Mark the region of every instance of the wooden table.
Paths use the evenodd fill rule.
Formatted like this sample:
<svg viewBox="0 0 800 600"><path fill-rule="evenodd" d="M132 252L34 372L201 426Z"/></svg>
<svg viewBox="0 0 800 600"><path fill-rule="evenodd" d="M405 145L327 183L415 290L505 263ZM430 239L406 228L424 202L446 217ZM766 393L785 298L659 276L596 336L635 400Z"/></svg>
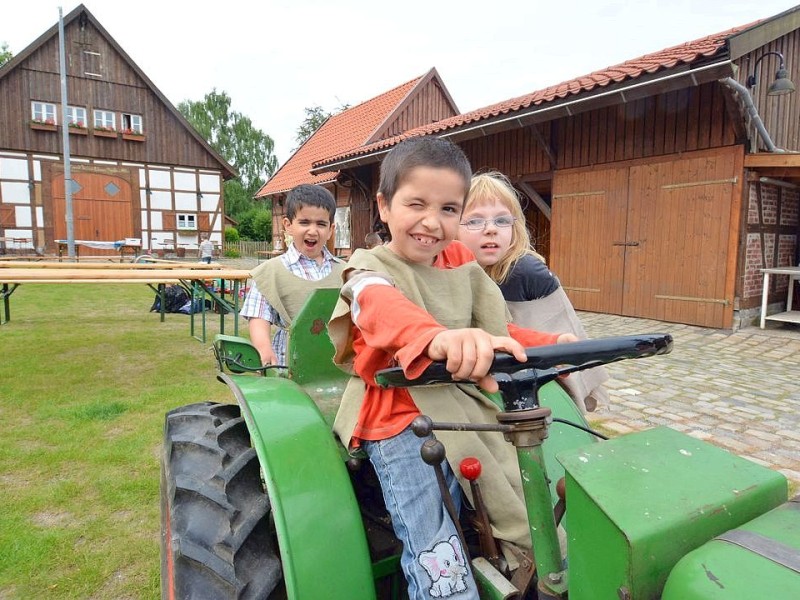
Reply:
<svg viewBox="0 0 800 600"><path fill-rule="evenodd" d="M800 267L778 267L776 268L762 269L763 277L763 285L760 324L760 328L764 330L766 320L771 320L795 323L800 323L800 310L793 310L793 301L794 281L800 279ZM767 316L770 275L789 275L789 280L786 311Z"/></svg>
<svg viewBox="0 0 800 600"><path fill-rule="evenodd" d="M110 242L96 242L81 240L76 240L74 243L76 260L80 259L80 246L93 247L103 250L113 250L119 252L119 261L122 262L128 253L133 260L138 256L141 249L141 244L133 244ZM68 256L68 242L64 240L56 240L59 260ZM110 260L117 259L113 255L109 255Z"/></svg>
<svg viewBox="0 0 800 600"><path fill-rule="evenodd" d="M220 313L220 333L224 333L226 313L231 312L234 318L234 335L238 335L240 303L239 290L251 275L246 270L223 268L210 268L193 263L190 268L152 268L148 265L105 265L101 263L66 264L60 263L58 267L43 268L40 263L20 267L18 263L0 268L0 297L3 301L3 313L0 317L0 325L10 322L10 297L18 287L24 283L49 284L123 284L132 283L147 284L161 296L161 322L165 320L164 299L165 284L180 284L190 293L191 301L200 300L202 307L202 334L199 338L195 333L195 312L190 313L190 335L202 342L206 342L206 320L205 295L210 296ZM225 297L225 280L234 284L229 299ZM217 279L223 282L221 291L216 290L214 283Z"/></svg>

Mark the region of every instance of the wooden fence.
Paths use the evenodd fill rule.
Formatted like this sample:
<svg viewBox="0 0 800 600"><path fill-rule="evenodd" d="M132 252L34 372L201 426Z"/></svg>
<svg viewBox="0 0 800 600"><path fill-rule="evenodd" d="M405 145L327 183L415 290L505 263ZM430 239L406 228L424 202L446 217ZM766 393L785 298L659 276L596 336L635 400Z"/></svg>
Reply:
<svg viewBox="0 0 800 600"><path fill-rule="evenodd" d="M238 253L238 257L246 257L257 258L257 252L271 251L273 247L271 242L257 241L240 241L236 242L223 242L223 256L229 256Z"/></svg>

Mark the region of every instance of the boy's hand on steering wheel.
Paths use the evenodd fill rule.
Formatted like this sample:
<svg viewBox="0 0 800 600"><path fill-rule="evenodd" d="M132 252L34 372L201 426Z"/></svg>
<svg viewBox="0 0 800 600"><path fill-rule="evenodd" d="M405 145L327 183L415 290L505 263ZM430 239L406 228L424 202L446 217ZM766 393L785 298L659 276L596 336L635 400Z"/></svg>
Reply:
<svg viewBox="0 0 800 600"><path fill-rule="evenodd" d="M565 333L558 336L556 343L558 344L576 342L580 339L575 335L571 333Z"/></svg>
<svg viewBox="0 0 800 600"><path fill-rule="evenodd" d="M488 392L496 392L498 388L497 382L488 374L496 351L504 351L512 355L522 363L527 359L524 347L518 342L510 337L502 336L494 336L480 329L471 328L442 331L436 335L428 346L427 355L433 360L446 360L446 369L453 375L453 379L471 381Z"/></svg>

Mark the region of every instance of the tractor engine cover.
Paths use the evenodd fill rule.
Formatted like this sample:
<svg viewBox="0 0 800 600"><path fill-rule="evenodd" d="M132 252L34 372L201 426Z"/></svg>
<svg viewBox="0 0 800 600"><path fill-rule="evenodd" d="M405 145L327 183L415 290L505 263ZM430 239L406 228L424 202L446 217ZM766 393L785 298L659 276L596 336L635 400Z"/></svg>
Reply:
<svg viewBox="0 0 800 600"><path fill-rule="evenodd" d="M708 600L716 598L731 600L762 598L800 598L800 495L768 513L717 537L681 559L671 573L664 589L662 600Z"/></svg>
<svg viewBox="0 0 800 600"><path fill-rule="evenodd" d="M736 528L787 501L787 481L782 475L702 441L665 427L660 427L558 454L558 459L566 469L567 514L569 519L568 552L570 600L597 598L651 599L659 597L670 571L683 556L724 532Z"/></svg>

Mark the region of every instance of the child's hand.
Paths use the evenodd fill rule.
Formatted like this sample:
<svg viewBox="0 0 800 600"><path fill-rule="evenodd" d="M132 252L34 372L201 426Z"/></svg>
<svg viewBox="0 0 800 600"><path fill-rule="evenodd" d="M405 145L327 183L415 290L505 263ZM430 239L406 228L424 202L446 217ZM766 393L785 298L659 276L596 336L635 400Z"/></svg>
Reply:
<svg viewBox="0 0 800 600"><path fill-rule="evenodd" d="M494 392L499 389L495 380L487 374L494 358L495 351L506 351L523 363L526 359L525 349L521 344L510 337L494 336L480 329L466 329L446 330L436 335L428 346L427 354L433 360L446 360L446 368L453 376L454 380L466 380L474 382L480 387L489 392Z"/></svg>
<svg viewBox="0 0 800 600"><path fill-rule="evenodd" d="M267 349L263 349L259 350L262 366L271 365L277 365L277 358L271 346Z"/></svg>
<svg viewBox="0 0 800 600"><path fill-rule="evenodd" d="M575 342L580 341L578 337L571 333L565 333L558 336L556 343L558 344Z"/></svg>

